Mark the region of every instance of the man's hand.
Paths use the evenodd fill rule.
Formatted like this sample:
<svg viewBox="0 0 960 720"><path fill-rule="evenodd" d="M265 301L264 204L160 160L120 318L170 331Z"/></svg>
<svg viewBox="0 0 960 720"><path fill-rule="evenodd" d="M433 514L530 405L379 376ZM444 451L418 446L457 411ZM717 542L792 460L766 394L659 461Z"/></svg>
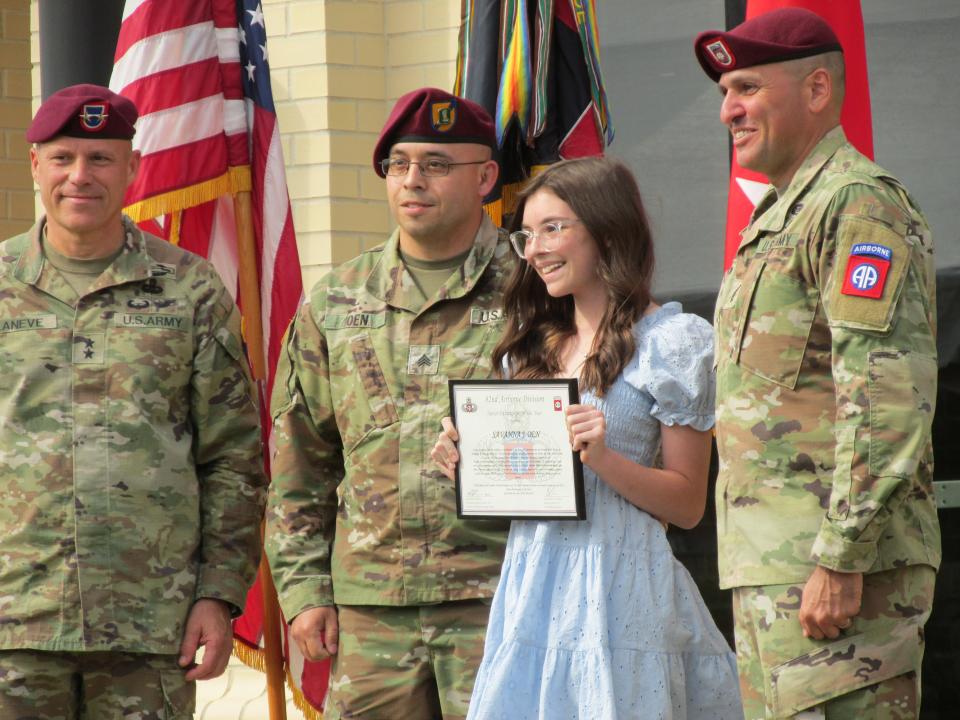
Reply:
<svg viewBox="0 0 960 720"><path fill-rule="evenodd" d="M306 659L313 661L318 661L336 654L338 649L339 633L338 620L336 608L331 606L312 608L304 611L295 617L290 627L291 635Z"/></svg>
<svg viewBox="0 0 960 720"><path fill-rule="evenodd" d="M232 629L229 606L224 601L208 598L201 598L194 603L189 614L180 648L179 666L189 668L184 678L188 681L213 679L221 675L227 666L232 649ZM201 664L190 667L200 646L205 648Z"/></svg>
<svg viewBox="0 0 960 720"><path fill-rule="evenodd" d="M833 639L852 624L852 618L859 614L861 607L863 584L863 575L859 573L843 573L817 566L804 586L799 614L799 620L804 636L819 640L824 638Z"/></svg>

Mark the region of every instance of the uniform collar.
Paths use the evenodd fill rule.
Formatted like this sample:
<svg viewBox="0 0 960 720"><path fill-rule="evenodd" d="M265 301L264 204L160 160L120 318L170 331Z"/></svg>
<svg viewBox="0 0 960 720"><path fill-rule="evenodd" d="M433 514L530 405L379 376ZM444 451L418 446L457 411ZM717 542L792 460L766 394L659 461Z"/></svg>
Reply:
<svg viewBox="0 0 960 720"><path fill-rule="evenodd" d="M41 239L46 220L43 215L28 232L28 246L21 255L14 270L14 276L19 280L72 304L77 299L75 294L46 260L42 248ZM151 260L147 250L145 238L141 230L127 217L122 218L125 234L122 251L113 262L100 276L89 292L134 281L143 280L151 276Z"/></svg>
<svg viewBox="0 0 960 720"><path fill-rule="evenodd" d="M412 277L399 256L399 230L395 230L386 243L366 283L366 289L373 296L391 306L416 312L421 309L422 299ZM499 232L488 216L484 213L470 252L461 266L454 271L439 293L439 299L455 299L469 294L479 281L497 250Z"/></svg>
<svg viewBox="0 0 960 720"><path fill-rule="evenodd" d="M824 167L841 147L847 143L843 129L839 125L827 133L813 149L796 172L781 196L772 185L758 203L752 215L750 224L744 232L740 247L748 245L764 232L779 232L785 227L787 219L800 197L804 194Z"/></svg>

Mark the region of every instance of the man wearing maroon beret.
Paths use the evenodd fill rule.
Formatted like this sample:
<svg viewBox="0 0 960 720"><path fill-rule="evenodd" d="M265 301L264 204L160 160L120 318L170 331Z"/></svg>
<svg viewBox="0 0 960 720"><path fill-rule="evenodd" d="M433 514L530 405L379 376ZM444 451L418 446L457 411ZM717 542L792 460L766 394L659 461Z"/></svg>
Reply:
<svg viewBox="0 0 960 720"><path fill-rule="evenodd" d="M904 186L849 145L839 124L845 86L842 48L828 23L811 12L791 7L757 16L728 32L702 32L695 41L696 58L723 94L720 119L730 130L739 165L764 174L772 184L755 209L720 289L715 316L717 379L717 442L721 461L717 491L720 585L733 589L736 644L746 718L906 719L919 717L923 627L931 611L935 574L941 556L939 527L933 498L931 424L936 393L935 313L933 247L927 222Z"/></svg>
<svg viewBox="0 0 960 720"><path fill-rule="evenodd" d="M419 720L464 718L482 652L490 601L498 582L507 522L457 519L455 489L429 458L442 418L448 414L448 379L491 377L491 353L502 331L502 289L514 263L507 237L483 214L482 203L498 178L493 120L479 105L437 89L425 88L400 97L389 116L373 152L373 170L385 180L389 206L398 227L387 242L340 266L314 287L289 331L272 403L276 447L269 503L266 549L292 637L309 660L332 656L331 683L323 717Z"/></svg>
<svg viewBox="0 0 960 720"><path fill-rule="evenodd" d="M259 529L265 494L257 410L241 343L237 309L213 268L202 259L143 232L121 213L125 191L139 169L139 154L131 148L138 111L132 102L104 87L84 84L61 89L43 102L27 132L33 174L45 212L31 230L0 244L0 453L4 490L0 499L0 717L93 720L132 717L188 720L193 717L195 681L222 674L232 650L230 616L240 612L259 561ZM201 664L193 664L198 644L206 647Z"/></svg>

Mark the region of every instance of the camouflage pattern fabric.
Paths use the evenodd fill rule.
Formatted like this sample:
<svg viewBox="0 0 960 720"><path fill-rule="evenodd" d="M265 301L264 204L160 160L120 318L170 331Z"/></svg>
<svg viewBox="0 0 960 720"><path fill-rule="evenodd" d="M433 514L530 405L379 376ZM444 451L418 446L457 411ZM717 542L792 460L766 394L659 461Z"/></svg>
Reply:
<svg viewBox="0 0 960 720"><path fill-rule="evenodd" d="M926 221L901 185L849 145L839 127L827 134L806 159L781 197L772 188L758 206L720 290L715 318L717 377L717 440L720 464L717 492L720 579L722 587L805 582L816 564L839 571L869 573L920 563L936 568L941 557L939 528L931 484L933 461L930 430L936 396L935 281L932 243ZM879 298L843 293L857 244L883 248L892 255Z"/></svg>
<svg viewBox="0 0 960 720"><path fill-rule="evenodd" d="M331 681L323 716L325 720L360 718L369 720L464 720L482 653L491 601L481 599L412 607L344 606L339 608L340 646L331 669Z"/></svg>
<svg viewBox="0 0 960 720"><path fill-rule="evenodd" d="M920 699L920 669L924 646L923 627L930 614L934 591L935 571L928 566L918 565L865 575L862 611L836 641L803 638L797 630L802 585L790 584L736 588L733 594L737 659L746 720L819 717L829 720L911 720L918 718Z"/></svg>
<svg viewBox="0 0 960 720"><path fill-rule="evenodd" d="M499 576L508 523L457 519L454 485L435 468L430 456L443 416L449 415L448 378L486 378L492 376L491 353L502 331L502 288L514 262L507 238L485 216L471 252L431 301L422 306L416 288L398 256L398 232L384 245L340 266L314 287L291 327L279 364L272 408L276 448L268 508L266 547L283 609L288 621L307 608L333 604L406 606L492 596Z"/></svg>
<svg viewBox="0 0 960 720"><path fill-rule="evenodd" d="M176 654L190 606L200 596L224 600L239 610L256 571L265 487L257 409L240 339L238 312L211 264L164 241L145 234L126 220L123 251L81 298L44 258L39 241L43 219L29 232L0 244L0 466L4 467L5 490L0 501L0 649L29 648L56 651L118 651Z"/></svg>
<svg viewBox="0 0 960 720"><path fill-rule="evenodd" d="M195 705L195 683L184 681L184 670L177 665L177 656L102 652L65 653L61 652L18 650L0 652L0 716L5 720L193 720Z"/></svg>

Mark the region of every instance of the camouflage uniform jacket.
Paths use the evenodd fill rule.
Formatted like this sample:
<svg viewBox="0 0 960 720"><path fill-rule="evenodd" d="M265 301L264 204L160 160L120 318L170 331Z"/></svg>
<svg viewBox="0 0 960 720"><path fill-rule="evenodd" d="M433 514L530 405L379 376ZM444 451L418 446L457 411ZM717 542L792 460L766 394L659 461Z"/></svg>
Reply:
<svg viewBox="0 0 960 720"><path fill-rule="evenodd" d="M486 378L492 375L491 353L502 331L502 289L514 263L506 236L484 217L472 251L431 301L423 304L398 254L398 232L384 245L342 265L314 287L291 327L279 364L273 402L275 452L267 516L267 550L283 609L289 620L308 608L333 604L407 606L462 599L492 597L500 573L507 524L502 521L468 521L457 519L454 485L437 470L429 455L439 433L441 417L449 415L448 378Z"/></svg>
<svg viewBox="0 0 960 720"><path fill-rule="evenodd" d="M198 257L140 231L125 219L126 236L122 252L81 297L43 256L40 237L44 221L0 245L0 462L5 480L0 509L0 649L27 648L56 651L178 652L185 620L195 598L217 598L241 608L258 563L260 522L265 494L257 410L241 346L237 310L212 266Z"/></svg>
<svg viewBox="0 0 960 720"><path fill-rule="evenodd" d="M926 221L900 183L855 150L837 127L824 137L802 164L781 197L771 188L759 204L721 287L715 316L717 377L717 441L720 459L717 493L720 580L723 587L804 582L816 564L840 571L868 573L911 564L940 564L940 533L932 491L933 456L930 431L936 395L935 284L932 243ZM871 286L883 292L877 299L843 291L862 249L888 254L887 276Z"/></svg>

